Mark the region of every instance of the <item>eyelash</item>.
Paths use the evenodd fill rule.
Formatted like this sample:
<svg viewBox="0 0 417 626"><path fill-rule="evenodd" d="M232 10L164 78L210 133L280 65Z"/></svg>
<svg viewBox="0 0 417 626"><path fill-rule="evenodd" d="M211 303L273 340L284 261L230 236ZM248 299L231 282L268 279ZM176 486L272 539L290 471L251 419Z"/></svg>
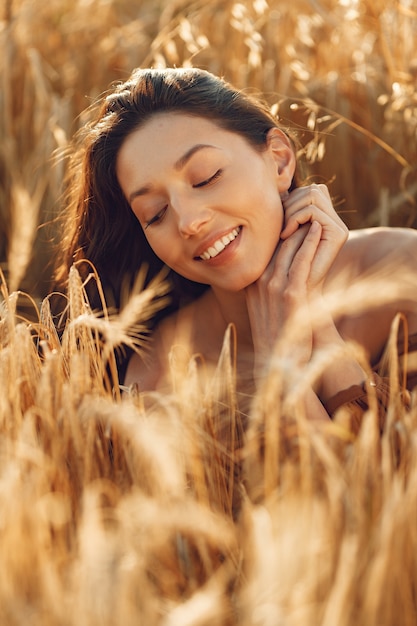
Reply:
<svg viewBox="0 0 417 626"><path fill-rule="evenodd" d="M210 177L204 181L201 182L195 185L193 185L194 188L198 188L203 187L210 184L216 180L217 180L221 174L223 170L219 169Z"/></svg>
<svg viewBox="0 0 417 626"><path fill-rule="evenodd" d="M200 188L209 185L214 182L219 178L222 173L222 169L218 169L212 176L205 180L197 184L193 185L193 188ZM167 208L167 205L160 211L145 224L144 229L145 230L150 226L159 222L163 219Z"/></svg>
<svg viewBox="0 0 417 626"><path fill-rule="evenodd" d="M145 230L150 226L162 220L167 208L167 206L166 206L160 211L145 224L144 230Z"/></svg>

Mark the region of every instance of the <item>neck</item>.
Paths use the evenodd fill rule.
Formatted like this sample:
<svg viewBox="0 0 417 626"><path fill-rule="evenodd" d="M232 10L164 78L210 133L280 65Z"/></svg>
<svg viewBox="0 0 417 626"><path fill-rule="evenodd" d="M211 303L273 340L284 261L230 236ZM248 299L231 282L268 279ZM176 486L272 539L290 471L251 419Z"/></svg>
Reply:
<svg viewBox="0 0 417 626"><path fill-rule="evenodd" d="M245 291L233 292L227 291L215 288L212 288L212 293L218 307L220 314L224 321L225 325L234 324L237 334L238 340L240 345L248 344L252 344L252 339L251 330L246 301Z"/></svg>

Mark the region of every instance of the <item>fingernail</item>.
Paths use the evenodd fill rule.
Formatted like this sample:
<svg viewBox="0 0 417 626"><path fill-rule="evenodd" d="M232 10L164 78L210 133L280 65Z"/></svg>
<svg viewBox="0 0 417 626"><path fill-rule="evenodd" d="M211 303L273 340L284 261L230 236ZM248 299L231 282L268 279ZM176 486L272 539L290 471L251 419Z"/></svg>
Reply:
<svg viewBox="0 0 417 626"><path fill-rule="evenodd" d="M313 233L318 231L320 228L320 223L318 221L314 220L311 225L310 229Z"/></svg>

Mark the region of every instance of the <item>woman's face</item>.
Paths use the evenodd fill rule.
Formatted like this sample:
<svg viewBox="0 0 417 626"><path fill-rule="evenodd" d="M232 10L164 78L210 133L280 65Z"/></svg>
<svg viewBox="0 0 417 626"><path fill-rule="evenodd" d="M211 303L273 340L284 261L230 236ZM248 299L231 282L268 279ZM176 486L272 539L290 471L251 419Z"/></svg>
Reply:
<svg viewBox="0 0 417 626"><path fill-rule="evenodd" d="M159 113L126 138L119 152L116 166L117 176L123 192L144 230L146 238L157 256L171 268L188 279L231 291L241 290L259 278L270 260L278 243L283 224L283 211L280 195L290 187L287 178L293 173L282 175L293 155L285 136L277 129L269 132L274 136L264 151L258 151L239 135L222 129L207 119L180 113Z"/></svg>

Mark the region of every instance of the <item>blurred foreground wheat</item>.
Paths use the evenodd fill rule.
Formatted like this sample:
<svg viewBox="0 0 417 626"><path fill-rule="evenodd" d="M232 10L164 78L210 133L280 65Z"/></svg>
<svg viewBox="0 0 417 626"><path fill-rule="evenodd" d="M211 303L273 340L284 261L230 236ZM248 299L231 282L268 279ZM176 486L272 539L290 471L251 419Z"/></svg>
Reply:
<svg viewBox="0 0 417 626"><path fill-rule="evenodd" d="M415 624L417 573L417 414L415 406L406 412L393 392L386 431L380 439L375 413L367 413L358 436L353 438L342 417L324 429L312 428L295 406L286 410L279 392L279 367L249 402L235 390L231 334L227 334L217 369L205 372L193 359L173 365L174 391L169 394L119 393L114 373L113 352L121 340L129 341L148 319L152 300L158 291L138 293L120 316L97 317L91 310L76 268L72 268L68 298L69 319L61 341L57 339L47 299L43 301L36 324L23 321L16 314L19 293L8 294L4 282L0 327L0 554L0 623L10 626L25 624L48 626L84 624L102 626L107 624L268 626L272 624L305 625L387 626ZM357 287L351 298L365 302ZM378 284L373 283L374 294L382 292Z"/></svg>

